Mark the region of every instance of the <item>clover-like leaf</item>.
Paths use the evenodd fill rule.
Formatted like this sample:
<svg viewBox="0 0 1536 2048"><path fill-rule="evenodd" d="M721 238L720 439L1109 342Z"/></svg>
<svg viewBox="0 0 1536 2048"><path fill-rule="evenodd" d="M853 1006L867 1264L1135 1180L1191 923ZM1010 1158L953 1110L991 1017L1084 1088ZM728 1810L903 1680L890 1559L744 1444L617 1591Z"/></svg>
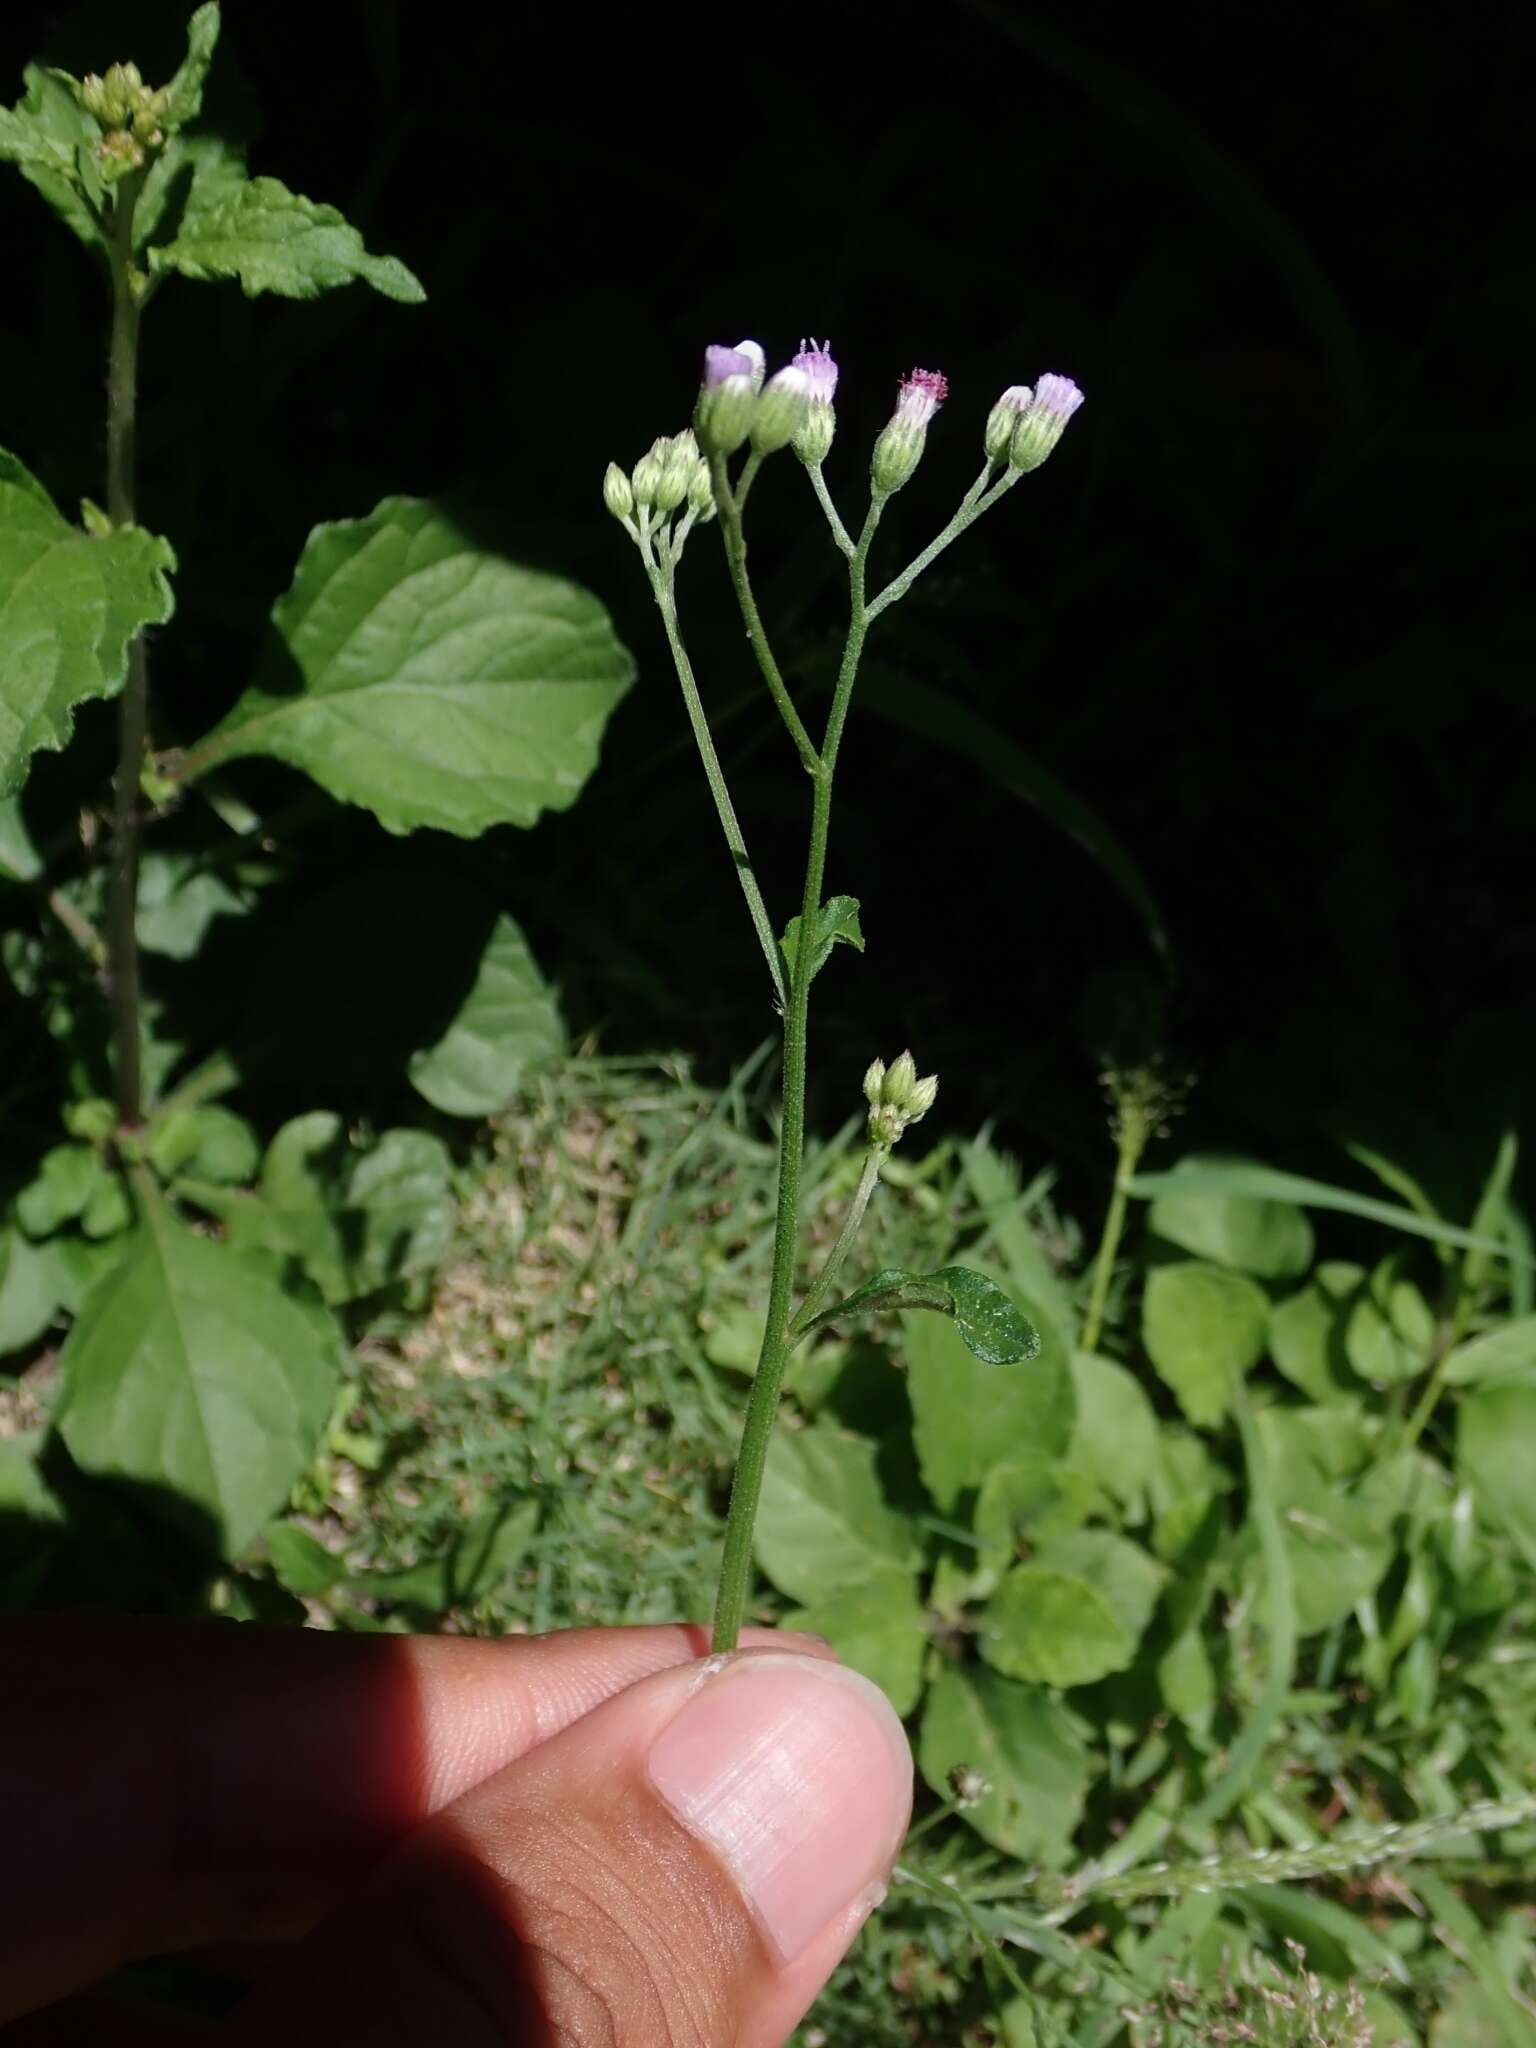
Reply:
<svg viewBox="0 0 1536 2048"><path fill-rule="evenodd" d="M60 750L71 736L74 707L87 699L113 696L123 685L130 642L145 626L165 622L173 608L168 573L176 565L169 543L130 525L95 539L67 522L41 484L14 458L0 450L0 797L13 793L24 780L31 754L41 748Z"/></svg>
<svg viewBox="0 0 1536 2048"><path fill-rule="evenodd" d="M1009 1365L1037 1357L1041 1343L1040 1334L994 1281L968 1268L953 1265L923 1276L900 1269L883 1269L840 1302L811 1319L801 1334L805 1336L831 1323L855 1317L909 1309L929 1309L950 1317L969 1350L986 1364Z"/></svg>
<svg viewBox="0 0 1536 2048"><path fill-rule="evenodd" d="M424 303L426 294L418 279L399 259L370 254L360 234L337 209L296 194L274 178L260 177L236 186L222 203L187 217L175 239L148 252L151 275L173 271L199 281L237 280L248 297L266 292L305 300L360 280L387 297L409 304Z"/></svg>
<svg viewBox="0 0 1536 2048"><path fill-rule="evenodd" d="M858 899L840 893L828 899L818 911L814 927L815 935L810 958L809 972L812 979L825 964L835 944L844 943L863 953L865 944L860 923ZM798 954L801 919L798 915L790 920L780 941L791 979L795 974Z"/></svg>

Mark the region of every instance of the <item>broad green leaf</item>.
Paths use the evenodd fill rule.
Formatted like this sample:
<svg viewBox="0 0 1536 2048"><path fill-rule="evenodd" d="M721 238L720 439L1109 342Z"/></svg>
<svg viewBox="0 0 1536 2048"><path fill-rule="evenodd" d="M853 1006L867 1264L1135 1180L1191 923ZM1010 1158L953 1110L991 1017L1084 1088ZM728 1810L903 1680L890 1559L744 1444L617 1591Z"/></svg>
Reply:
<svg viewBox="0 0 1536 2048"><path fill-rule="evenodd" d="M1067 1687L1093 1682L1131 1665L1167 1574L1142 1548L1106 1531L1084 1529L1056 1538L1006 1575L983 1614L980 1630L981 1651L989 1663L1007 1676Z"/></svg>
<svg viewBox="0 0 1536 2048"><path fill-rule="evenodd" d="M63 1299L63 1277L55 1239L38 1245L8 1223L0 1222L0 1358L27 1348L53 1326Z"/></svg>
<svg viewBox="0 0 1536 2048"><path fill-rule="evenodd" d="M951 1512L962 1494L979 1486L992 1467L1005 1459L1032 1451L1056 1457L1066 1448L1074 1418L1074 1396L1069 1357L1047 1328L1043 1330L1040 1351L1022 1370L1000 1373L973 1354L955 1323L948 1318L914 1313L903 1317L903 1344L908 1366L908 1384L914 1415L914 1442L925 1485L939 1508Z"/></svg>
<svg viewBox="0 0 1536 2048"><path fill-rule="evenodd" d="M1124 1366L1081 1350L1073 1355L1072 1372L1076 1398L1076 1418L1063 1463L1085 1476L1135 1518L1142 1514L1158 1462L1158 1430L1155 1414L1143 1388Z"/></svg>
<svg viewBox="0 0 1536 2048"><path fill-rule="evenodd" d="M15 1198L14 1215L24 1231L34 1240L47 1237L67 1223L80 1217L107 1170L98 1151L86 1144L65 1144L51 1148L41 1159L35 1177Z"/></svg>
<svg viewBox="0 0 1536 2048"><path fill-rule="evenodd" d="M1037 808L1049 823L1076 841L1137 912L1156 951L1166 959L1170 951L1166 927L1145 876L1103 818L988 717L949 693L882 664L865 661L861 675L860 705L889 719L928 742L947 749L971 761L1004 790Z"/></svg>
<svg viewBox="0 0 1536 2048"><path fill-rule="evenodd" d="M41 485L14 458L0 450L0 798L12 794L24 780L31 755L40 748L61 750L71 736L74 708L84 700L113 696L124 681L129 643L142 628L167 621L173 607L168 575L175 565L170 545L141 529L127 526L97 540L64 520Z"/></svg>
<svg viewBox="0 0 1536 2048"><path fill-rule="evenodd" d="M1363 1489L1345 1484L1346 1460L1327 1461L1329 1436L1341 1426L1338 1408L1320 1411L1316 1430L1292 1410L1270 1407L1257 1416L1255 1426L1263 1448L1290 1569L1297 1628L1302 1636L1312 1635L1343 1619L1379 1585L1397 1551L1392 1516Z"/></svg>
<svg viewBox="0 0 1536 2048"><path fill-rule="evenodd" d="M198 1196L226 1218L232 1244L265 1250L297 1263L329 1303L337 1304L377 1292L395 1280L437 1265L448 1245L453 1225L449 1156L440 1141L424 1131L388 1130L367 1150L352 1145L339 1115L317 1110L289 1121L276 1135L268 1149L255 1193L231 1195L221 1204L205 1189Z"/></svg>
<svg viewBox="0 0 1536 2048"><path fill-rule="evenodd" d="M196 119L202 111L203 90L219 37L221 22L218 0L206 0L194 13L189 24L187 55L165 88L167 99L162 124L167 134L173 134Z"/></svg>
<svg viewBox="0 0 1536 2048"><path fill-rule="evenodd" d="M138 941L144 950L179 960L195 959L213 922L221 916L244 916L249 907L246 897L219 871L193 855L151 852L141 862L137 920Z"/></svg>
<svg viewBox="0 0 1536 2048"><path fill-rule="evenodd" d="M1526 1265L1536 1265L1536 1259L1518 1248L1401 1207L1305 1177L1258 1165L1226 1163L1189 1168L1178 1173L1138 1174L1127 1184L1130 1195L1149 1200L1198 1193L1236 1195L1345 1213L1445 1245L1484 1251Z"/></svg>
<svg viewBox="0 0 1536 2048"><path fill-rule="evenodd" d="M1148 1215L1149 1228L1160 1237L1203 1260L1263 1279L1291 1279L1308 1271L1313 1255L1313 1231L1303 1210L1294 1204L1233 1193L1197 1192L1186 1194L1167 1192L1153 1200ZM1176 1165L1164 1179L1172 1187L1185 1175L1198 1174L1205 1168L1250 1163L1192 1156Z"/></svg>
<svg viewBox="0 0 1536 2048"><path fill-rule="evenodd" d="M921 1549L914 1527L885 1503L876 1472L876 1445L820 1422L801 1431L778 1430L770 1448L755 1533L755 1549L761 1567L780 1590L806 1605L819 1603L897 1569L910 1573L920 1561Z"/></svg>
<svg viewBox="0 0 1536 2048"><path fill-rule="evenodd" d="M397 1571L371 1571L355 1575L348 1582L352 1592L435 1616L467 1605L496 1591L522 1560L538 1528L539 1506L535 1500L516 1503L501 1502L484 1510L467 1523L454 1543L444 1553Z"/></svg>
<svg viewBox="0 0 1536 2048"><path fill-rule="evenodd" d="M55 1419L73 1458L83 1471L153 1490L168 1512L192 1508L227 1556L237 1555L281 1505L307 1462L328 1416L339 1366L339 1335L327 1315L288 1296L259 1261L187 1230L157 1196L145 1196L142 1222L121 1260L88 1295L61 1355L62 1392Z"/></svg>
<svg viewBox="0 0 1536 2048"><path fill-rule="evenodd" d="M28 831L18 799L14 796L0 799L0 883L26 883L37 879L43 873L43 860Z"/></svg>
<svg viewBox="0 0 1536 2048"><path fill-rule="evenodd" d="M1261 1289L1250 1279L1219 1267L1191 1261L1154 1268L1147 1278L1142 1307L1142 1338L1151 1361L1191 1422L1206 1429L1218 1425L1228 1412L1234 1378L1247 1372L1264 1354L1269 1304Z"/></svg>
<svg viewBox="0 0 1536 2048"><path fill-rule="evenodd" d="M202 1105L173 1110L154 1123L146 1143L146 1156L157 1172L167 1179L180 1175L221 1186L237 1186L250 1180L258 1170L262 1149L251 1126L243 1118L218 1105Z"/></svg>
<svg viewBox="0 0 1536 2048"><path fill-rule="evenodd" d="M134 224L136 251L142 258L164 230L179 228L223 207L248 180L243 148L222 134L207 132L170 137L164 150L153 161L135 209Z"/></svg>
<svg viewBox="0 0 1536 2048"><path fill-rule="evenodd" d="M979 1774L987 1788L975 1803L964 1808L964 1818L988 1843L1025 1863L1057 1868L1067 1861L1091 1776L1091 1762L1075 1727L1058 1703L1038 1687L1013 1683L984 1669L971 1672L945 1669L931 1688L925 1705L918 1746L919 1767L926 1782L941 1797L952 1797L951 1774L961 1769Z"/></svg>
<svg viewBox="0 0 1536 2048"><path fill-rule="evenodd" d="M781 1627L811 1631L827 1638L843 1663L880 1685L898 1714L905 1717L916 1705L922 1689L922 1666L929 1638L927 1616L918 1598L916 1583L910 1573L889 1571L807 1608L793 1610L782 1617Z"/></svg>
<svg viewBox="0 0 1536 2048"><path fill-rule="evenodd" d="M984 1572L994 1580L1016 1559L1020 1538L1039 1544L1079 1526L1104 1505L1099 1489L1086 1475L1043 1453L1024 1451L993 1465L978 1489L973 1521Z"/></svg>
<svg viewBox="0 0 1536 2048"><path fill-rule="evenodd" d="M815 922L815 940L810 957L810 978L814 978L828 959L836 942L846 943L862 953L865 945L859 919L859 902L850 895L834 895L821 906ZM796 971L801 920L798 915L790 920L780 941L791 981Z"/></svg>
<svg viewBox="0 0 1536 2048"><path fill-rule="evenodd" d="M274 609L274 633L251 686L189 760L196 773L242 755L270 754L306 771L338 798L370 808L388 829L401 834L426 825L470 838L501 822L529 826L546 810L568 808L595 765L603 726L633 677L633 665L597 600L575 584L519 565L481 547L446 510L429 502L395 497L367 518L318 527L309 538L292 587Z"/></svg>
<svg viewBox="0 0 1536 2048"><path fill-rule="evenodd" d="M407 1069L413 1086L434 1107L453 1116L483 1116L507 1106L529 1069L559 1057L566 1050L566 1038L557 1003L516 923L504 914L499 916L488 940L476 980L448 1030L436 1044L414 1054Z"/></svg>
<svg viewBox="0 0 1536 2048"><path fill-rule="evenodd" d="M1526 1316L1491 1330L1457 1347L1446 1359L1443 1370L1446 1382L1455 1385L1477 1385L1504 1379L1528 1379L1536 1383L1536 1316Z"/></svg>
<svg viewBox="0 0 1536 2048"><path fill-rule="evenodd" d="M1489 1528L1504 1531L1516 1541L1531 1567L1536 1570L1536 1383L1508 1381L1483 1385L1460 1402L1457 1431L1457 1471L1471 1491L1481 1520Z"/></svg>
<svg viewBox="0 0 1536 2048"><path fill-rule="evenodd" d="M1348 1363L1357 1376L1376 1386L1396 1385L1416 1378L1428 1365L1436 1331L1435 1316L1417 1285L1400 1275L1401 1256L1391 1255L1377 1266L1364 1289L1353 1298L1345 1323L1344 1342Z"/></svg>
<svg viewBox="0 0 1536 2048"><path fill-rule="evenodd" d="M1294 1384L1314 1400L1325 1404L1357 1393L1349 1378L1345 1334L1350 1308L1367 1283L1366 1269L1352 1263L1328 1261L1319 1265L1303 1288L1270 1307L1269 1349L1276 1367Z"/></svg>
<svg viewBox="0 0 1536 2048"><path fill-rule="evenodd" d="M174 271L199 281L237 280L248 297L267 292L305 300L360 280L387 297L410 305L424 302L426 295L419 281L399 259L369 254L359 233L334 206L319 204L291 191L275 178L259 177L234 188L224 200L185 218L175 239L148 251L151 275Z"/></svg>
<svg viewBox="0 0 1536 2048"><path fill-rule="evenodd" d="M949 1316L970 1352L985 1364L1012 1365L1038 1356L1041 1338L999 1286L984 1275L963 1267L953 1266L922 1276L898 1269L886 1269L872 1277L841 1302L817 1315L805 1328L805 1336L836 1321L906 1309L924 1308Z"/></svg>
<svg viewBox="0 0 1536 2048"><path fill-rule="evenodd" d="M32 63L24 72L26 91L13 111L0 111L0 161L11 160L64 222L86 245L101 246L104 240L91 204L100 209L106 193L93 153L102 133L96 121L81 108L72 79L62 72Z"/></svg>

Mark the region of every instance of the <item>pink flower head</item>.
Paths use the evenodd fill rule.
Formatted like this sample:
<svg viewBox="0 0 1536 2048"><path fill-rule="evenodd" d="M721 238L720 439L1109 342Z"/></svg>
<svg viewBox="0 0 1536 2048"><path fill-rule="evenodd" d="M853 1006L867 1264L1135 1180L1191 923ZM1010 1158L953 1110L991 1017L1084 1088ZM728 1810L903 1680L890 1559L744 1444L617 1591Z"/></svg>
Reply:
<svg viewBox="0 0 1536 2048"><path fill-rule="evenodd" d="M741 349L711 344L705 351L704 386L706 390L713 390L730 377L739 376L751 378L755 368L753 358Z"/></svg>
<svg viewBox="0 0 1536 2048"><path fill-rule="evenodd" d="M910 427L925 428L940 404L946 399L948 390L947 379L944 373L915 368L900 381L896 418Z"/></svg>
<svg viewBox="0 0 1536 2048"><path fill-rule="evenodd" d="M1041 412L1048 414L1063 427L1084 401L1084 395L1072 379L1053 373L1045 373L1039 378L1034 394L1034 405Z"/></svg>
<svg viewBox="0 0 1536 2048"><path fill-rule="evenodd" d="M831 403L834 397L838 379L838 367L830 352L830 341L819 342L802 338L799 351L792 359L793 367L805 373L810 383L810 396L812 403Z"/></svg>

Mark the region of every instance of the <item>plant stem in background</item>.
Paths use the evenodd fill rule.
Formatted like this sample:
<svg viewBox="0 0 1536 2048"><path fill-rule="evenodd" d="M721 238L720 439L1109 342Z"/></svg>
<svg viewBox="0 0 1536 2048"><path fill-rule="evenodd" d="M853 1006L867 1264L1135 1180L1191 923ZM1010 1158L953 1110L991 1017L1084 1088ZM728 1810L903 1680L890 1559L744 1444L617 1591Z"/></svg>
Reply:
<svg viewBox="0 0 1536 2048"><path fill-rule="evenodd" d="M789 1332L792 1340L803 1332L820 1308L835 1280L856 1237L890 1149L889 1145L873 1144L867 1152L859 1180L841 1231L819 1275L794 1318Z"/></svg>
<svg viewBox="0 0 1536 2048"><path fill-rule="evenodd" d="M1181 1105L1183 1084L1170 1083L1156 1062L1124 1069L1112 1066L1100 1079L1111 1103L1111 1127L1116 1141L1117 1159L1113 1190L1100 1241L1081 1341L1084 1351L1095 1351L1102 1329L1108 1292L1125 1224L1130 1189L1145 1151L1153 1136L1166 1135L1167 1123Z"/></svg>
<svg viewBox="0 0 1536 2048"><path fill-rule="evenodd" d="M148 692L146 649L142 635L130 642L119 716L119 756L114 786L113 829L106 932L109 989L113 1031L116 1104L121 1125L130 1129L142 1122L141 1007L136 921L141 825L141 777L147 736ZM135 291L132 234L134 210L143 174L131 173L118 184L114 197L110 262L113 305L108 378L108 515L115 528L135 519L135 454L138 346L141 307Z"/></svg>

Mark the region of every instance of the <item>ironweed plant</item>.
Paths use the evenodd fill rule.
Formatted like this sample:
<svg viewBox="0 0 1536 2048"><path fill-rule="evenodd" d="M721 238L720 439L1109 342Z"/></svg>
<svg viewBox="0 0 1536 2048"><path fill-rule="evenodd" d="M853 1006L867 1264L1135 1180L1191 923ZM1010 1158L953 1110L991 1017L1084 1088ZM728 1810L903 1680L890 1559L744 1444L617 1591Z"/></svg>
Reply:
<svg viewBox="0 0 1536 2048"><path fill-rule="evenodd" d="M870 463L868 505L855 536L839 514L822 470L835 435L838 368L827 342L804 342L791 363L767 377L764 349L750 340L708 347L692 428L657 440L629 474L611 463L604 481L604 499L639 551L662 621L711 793L769 976L783 1027L783 1092L776 1219L766 1321L734 1477L714 1624L715 1651L734 1649L745 1611L752 1569L752 1534L785 1366L793 1347L827 1326L900 1308L926 1308L950 1316L973 1354L990 1364L1012 1365L1037 1353L1040 1338L994 1281L958 1265L925 1275L887 1269L828 1304L892 1148L935 1102L937 1076L919 1077L911 1052L872 1061L863 1083L869 1106L867 1152L843 1227L808 1293L795 1305L811 986L837 943L864 949L857 898L824 892L835 776L867 635L946 549L1051 454L1083 399L1074 382L1054 373L1004 391L987 417L982 468L949 521L907 566L878 588L871 587L871 556L884 509L918 470L931 422L949 394L943 373L917 368L901 380L895 411L876 439ZM677 598L677 571L692 530L718 518L730 578L757 664L810 786L809 834L800 907L777 938L713 742L683 636ZM835 545L847 562L848 621L831 704L820 740L812 738L785 680L753 592L744 519L748 498L767 459L791 448L800 461Z"/></svg>

